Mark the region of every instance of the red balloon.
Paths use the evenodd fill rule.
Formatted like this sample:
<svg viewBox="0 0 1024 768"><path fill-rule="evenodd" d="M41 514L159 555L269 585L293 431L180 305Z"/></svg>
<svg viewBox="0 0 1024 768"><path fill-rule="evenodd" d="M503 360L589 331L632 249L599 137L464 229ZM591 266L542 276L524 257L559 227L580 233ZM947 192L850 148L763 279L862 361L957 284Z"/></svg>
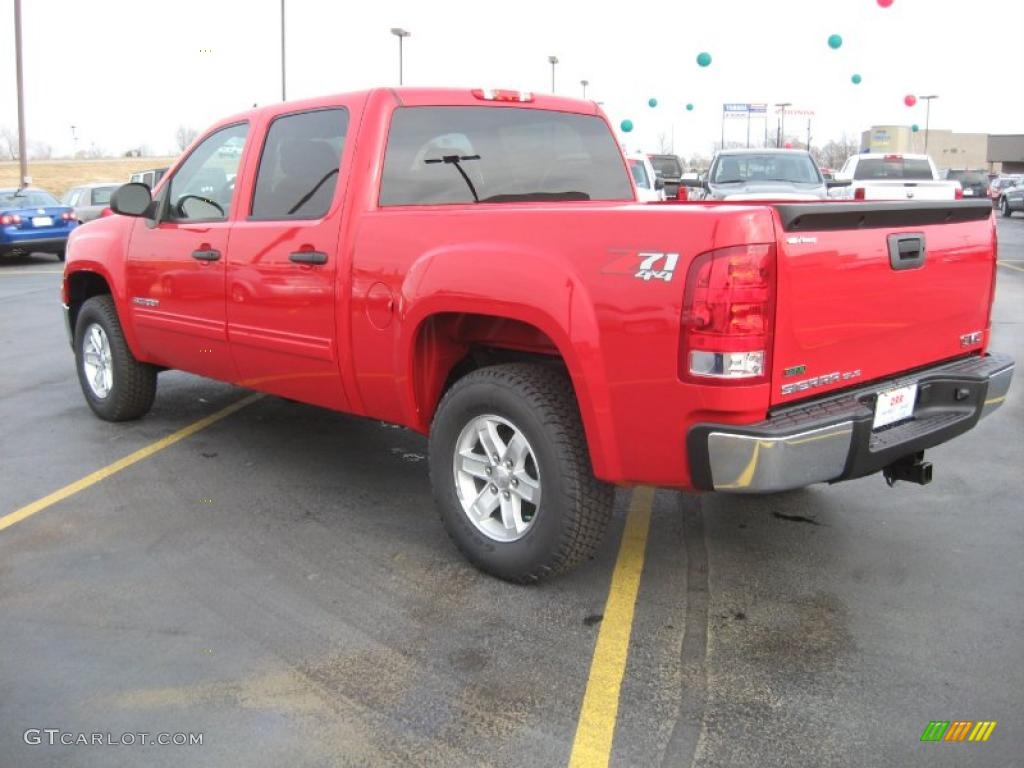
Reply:
<svg viewBox="0 0 1024 768"><path fill-rule="evenodd" d="M904 97L904 102L907 107L912 107L917 103L917 99L913 94L909 94Z"/></svg>
<svg viewBox="0 0 1024 768"><path fill-rule="evenodd" d="M877 0L878 5L883 8L888 8L892 6L894 0Z"/></svg>
<svg viewBox="0 0 1024 768"><path fill-rule="evenodd" d="M793 147L793 143L789 141L785 141L783 145L785 149L792 149Z"/></svg>

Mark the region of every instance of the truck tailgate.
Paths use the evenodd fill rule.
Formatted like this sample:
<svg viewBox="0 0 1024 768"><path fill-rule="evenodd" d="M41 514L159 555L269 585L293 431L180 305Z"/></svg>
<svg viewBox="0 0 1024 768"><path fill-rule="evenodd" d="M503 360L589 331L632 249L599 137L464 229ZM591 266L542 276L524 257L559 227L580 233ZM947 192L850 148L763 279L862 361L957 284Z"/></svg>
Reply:
<svg viewBox="0 0 1024 768"><path fill-rule="evenodd" d="M778 252L776 317L772 361L772 405L787 403L982 350L987 345L995 263L995 233L989 201L951 201L944 203L870 203L776 204Z"/></svg>

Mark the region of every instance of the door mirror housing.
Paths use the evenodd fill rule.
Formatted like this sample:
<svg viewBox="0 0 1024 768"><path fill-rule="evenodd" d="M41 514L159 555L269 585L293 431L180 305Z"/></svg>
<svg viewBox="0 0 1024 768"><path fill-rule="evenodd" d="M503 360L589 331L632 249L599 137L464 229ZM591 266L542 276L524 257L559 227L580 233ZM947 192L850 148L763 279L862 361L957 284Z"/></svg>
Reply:
<svg viewBox="0 0 1024 768"><path fill-rule="evenodd" d="M664 180L660 176L655 178L654 185L654 189L657 191L664 190L665 186Z"/></svg>
<svg viewBox="0 0 1024 768"><path fill-rule="evenodd" d="M130 182L121 186L110 197L110 208L114 213L127 216L140 217L149 216L153 206L153 200L149 187L145 184L134 182Z"/></svg>

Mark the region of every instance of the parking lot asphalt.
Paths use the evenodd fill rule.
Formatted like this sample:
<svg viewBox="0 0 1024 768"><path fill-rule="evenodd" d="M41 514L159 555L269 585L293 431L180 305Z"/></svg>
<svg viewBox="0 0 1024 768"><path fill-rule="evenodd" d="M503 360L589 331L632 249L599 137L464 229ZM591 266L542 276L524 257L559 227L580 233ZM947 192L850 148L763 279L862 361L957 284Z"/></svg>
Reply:
<svg viewBox="0 0 1024 768"><path fill-rule="evenodd" d="M615 520L598 556L571 575L537 587L515 587L477 573L453 550L436 518L428 488L425 439L400 429L268 397L0 531L0 766L563 765L568 763L632 491L619 491ZM936 471L932 485L887 487L879 477L765 497L699 496L660 490L654 495L611 752L613 766L1011 766L1024 764L1024 583L1022 579L1024 398L1019 380L1004 407L972 432L927 454ZM59 263L42 255L0 268L0 518L247 396L244 390L175 372L163 373L153 413L136 423L111 425L95 419L82 400L58 309ZM992 347L1024 360L1024 217L999 222L1000 256ZM25 730L50 728L65 733L203 733L201 746L26 744ZM931 720L995 720L999 723L986 743L921 743L922 732Z"/></svg>

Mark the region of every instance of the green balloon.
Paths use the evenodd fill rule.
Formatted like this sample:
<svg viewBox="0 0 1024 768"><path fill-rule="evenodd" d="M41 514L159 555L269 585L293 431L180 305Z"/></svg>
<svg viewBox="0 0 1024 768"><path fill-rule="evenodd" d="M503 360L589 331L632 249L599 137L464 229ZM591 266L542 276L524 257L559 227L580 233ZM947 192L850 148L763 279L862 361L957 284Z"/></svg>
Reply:
<svg viewBox="0 0 1024 768"><path fill-rule="evenodd" d="M912 132L917 132L920 130L918 124L913 124L911 127Z"/></svg>
<svg viewBox="0 0 1024 768"><path fill-rule="evenodd" d="M851 78L851 82L856 85L860 84L862 82L862 78L860 74L853 74Z"/></svg>
<svg viewBox="0 0 1024 768"><path fill-rule="evenodd" d="M633 129L634 125L632 121L628 119L623 119L620 125L621 130L626 133L631 132Z"/></svg>
<svg viewBox="0 0 1024 768"><path fill-rule="evenodd" d="M702 67L706 67L711 64L712 58L710 54L706 52L702 52L698 54L696 60L698 65Z"/></svg>
<svg viewBox="0 0 1024 768"><path fill-rule="evenodd" d="M686 110L689 111L693 111L694 107L694 103L687 103L686 106Z"/></svg>
<svg viewBox="0 0 1024 768"><path fill-rule="evenodd" d="M656 107L658 103L657 99L655 98L650 98L648 101L648 106L652 108Z"/></svg>
<svg viewBox="0 0 1024 768"><path fill-rule="evenodd" d="M828 44L830 48L835 49L839 49L842 45L843 41L841 36L837 34L831 34L828 39Z"/></svg>

